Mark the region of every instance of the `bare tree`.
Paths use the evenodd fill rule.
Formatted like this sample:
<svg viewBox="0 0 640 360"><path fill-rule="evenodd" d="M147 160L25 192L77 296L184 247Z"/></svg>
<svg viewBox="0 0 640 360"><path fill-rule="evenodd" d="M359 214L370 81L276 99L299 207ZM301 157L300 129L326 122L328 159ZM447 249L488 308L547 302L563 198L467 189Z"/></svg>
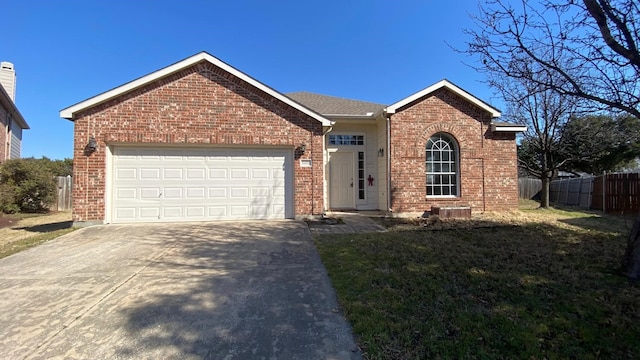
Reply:
<svg viewBox="0 0 640 360"><path fill-rule="evenodd" d="M542 0L538 2L522 0L517 8L502 0L489 0L479 10L479 14L473 18L477 27L465 31L471 37L466 52L480 58L481 65L473 67L478 71L502 75L516 79L525 79L560 94L588 100L593 107L622 111L640 118L640 54L638 47L640 32L637 23L640 18L640 6L636 0L562 0L554 1ZM533 64L549 76L540 77L540 72L530 70Z"/></svg>
<svg viewBox="0 0 640 360"><path fill-rule="evenodd" d="M505 116L512 121L527 125L527 131L523 134L523 138L518 150L518 166L542 181L540 206L544 208L549 207L549 193L550 183L557 171L561 169L567 159L561 156L563 143L562 136L565 125L574 113L576 105L572 98L561 96L554 92L542 89L540 85L523 79L497 78L490 79L493 87L498 89L508 106Z"/></svg>
<svg viewBox="0 0 640 360"><path fill-rule="evenodd" d="M552 91L560 95L585 100L585 104L593 109L625 112L640 119L640 52L638 48L640 41L640 3L636 0L543 0L537 1L521 0L516 8L504 0L488 0L485 5L480 7L478 15L474 17L476 27L466 31L470 38L466 52L471 55L479 57L480 62L475 68L490 75L523 80L540 86L539 91ZM623 262L624 271L630 278L639 279L640 273L640 213L636 219Z"/></svg>

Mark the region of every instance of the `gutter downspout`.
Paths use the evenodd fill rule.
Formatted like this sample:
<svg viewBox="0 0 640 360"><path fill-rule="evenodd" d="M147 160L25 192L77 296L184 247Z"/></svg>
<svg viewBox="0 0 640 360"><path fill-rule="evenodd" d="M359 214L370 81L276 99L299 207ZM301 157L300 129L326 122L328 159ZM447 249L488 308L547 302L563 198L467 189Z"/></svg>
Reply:
<svg viewBox="0 0 640 360"><path fill-rule="evenodd" d="M390 129L390 116L388 113L386 116L386 157L387 167L386 171L387 177L387 216L391 215L392 211L391 204L391 157L390 152L391 148Z"/></svg>
<svg viewBox="0 0 640 360"><path fill-rule="evenodd" d="M326 135L333 130L333 126L330 126L323 129L322 139L323 157L323 168L322 166L323 174L323 212L322 216L325 217L328 207L328 190L326 178L327 176L327 165L329 158L329 152L326 146Z"/></svg>

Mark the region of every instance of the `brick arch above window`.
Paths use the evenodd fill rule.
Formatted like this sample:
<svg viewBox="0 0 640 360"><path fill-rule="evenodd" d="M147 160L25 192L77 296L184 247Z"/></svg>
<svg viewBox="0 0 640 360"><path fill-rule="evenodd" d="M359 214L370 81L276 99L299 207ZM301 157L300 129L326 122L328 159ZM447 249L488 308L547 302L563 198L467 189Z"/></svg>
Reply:
<svg viewBox="0 0 640 360"><path fill-rule="evenodd" d="M436 123L426 127L421 134L417 136L416 141L414 145L415 157L424 157L425 155L424 150L428 140L434 135L438 133L443 133L447 134L453 138L458 144L464 143L466 139L464 133L458 126L447 123Z"/></svg>

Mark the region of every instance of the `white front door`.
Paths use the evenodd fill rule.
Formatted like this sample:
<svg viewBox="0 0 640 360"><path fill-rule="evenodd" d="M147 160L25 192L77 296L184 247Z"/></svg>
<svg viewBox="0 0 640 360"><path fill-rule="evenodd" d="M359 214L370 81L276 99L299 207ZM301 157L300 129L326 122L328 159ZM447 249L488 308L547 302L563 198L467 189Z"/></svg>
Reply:
<svg viewBox="0 0 640 360"><path fill-rule="evenodd" d="M354 199L354 154L351 152L336 152L331 154L329 159L330 167L330 209L355 209Z"/></svg>

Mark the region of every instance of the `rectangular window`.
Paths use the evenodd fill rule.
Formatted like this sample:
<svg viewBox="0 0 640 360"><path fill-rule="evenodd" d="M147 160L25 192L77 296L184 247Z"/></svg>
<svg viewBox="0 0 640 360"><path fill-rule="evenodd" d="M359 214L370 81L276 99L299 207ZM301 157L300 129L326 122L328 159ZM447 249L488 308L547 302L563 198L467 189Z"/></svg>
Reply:
<svg viewBox="0 0 640 360"><path fill-rule="evenodd" d="M365 175L365 165L364 152L358 152L358 198L362 200L363 199L365 199L366 187L364 173Z"/></svg>
<svg viewBox="0 0 640 360"><path fill-rule="evenodd" d="M349 145L353 146L364 145L364 135L340 135L330 134L328 141L330 145Z"/></svg>

